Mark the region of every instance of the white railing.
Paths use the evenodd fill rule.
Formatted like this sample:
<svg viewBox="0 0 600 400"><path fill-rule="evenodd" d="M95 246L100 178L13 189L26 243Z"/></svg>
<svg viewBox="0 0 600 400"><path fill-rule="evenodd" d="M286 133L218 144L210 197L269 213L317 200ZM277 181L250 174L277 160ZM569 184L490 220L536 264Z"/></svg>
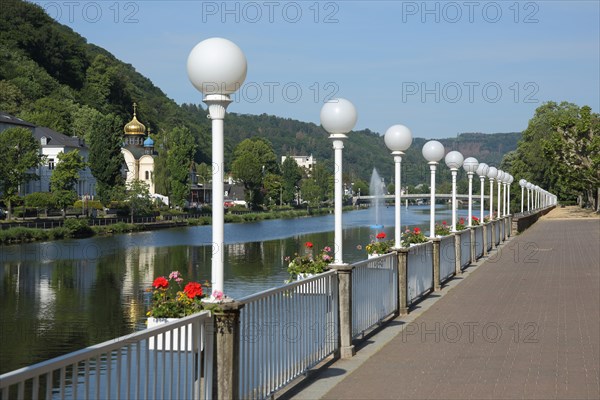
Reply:
<svg viewBox="0 0 600 400"><path fill-rule="evenodd" d="M240 299L244 305L240 312L241 333L240 338L239 372L239 398L248 399L260 399L269 398L272 394L328 357L338 349L338 279L335 271L330 271L309 278Z"/></svg>
<svg viewBox="0 0 600 400"><path fill-rule="evenodd" d="M56 358L10 372L0 376L0 396L2 400L13 399L64 398L73 399L138 399L142 398L165 399L179 398L196 399L212 399L212 365L213 351L212 340L204 340L207 336L205 332L211 321L210 312L203 312L99 344ZM159 347L163 349L176 348L183 349L179 351L154 350Z"/></svg>
<svg viewBox="0 0 600 400"><path fill-rule="evenodd" d="M429 242L410 247L407 258L407 270L408 304L411 304L428 292L433 288L433 242Z"/></svg>
<svg viewBox="0 0 600 400"><path fill-rule="evenodd" d="M397 252L384 255L353 264L352 279L352 337L355 338L376 325L380 324L384 319L397 311L398 297L398 285Z"/></svg>
<svg viewBox="0 0 600 400"><path fill-rule="evenodd" d="M446 280L450 277L455 273L455 239L454 235L449 235L441 238L440 245L440 279L442 282Z"/></svg>
<svg viewBox="0 0 600 400"><path fill-rule="evenodd" d="M475 259L480 259L483 255L484 242L483 241L483 226L479 225L474 228L475 230Z"/></svg>
<svg viewBox="0 0 600 400"><path fill-rule="evenodd" d="M470 264L471 260L471 234L470 230L465 230L460 233L460 264L461 268L465 268Z"/></svg>

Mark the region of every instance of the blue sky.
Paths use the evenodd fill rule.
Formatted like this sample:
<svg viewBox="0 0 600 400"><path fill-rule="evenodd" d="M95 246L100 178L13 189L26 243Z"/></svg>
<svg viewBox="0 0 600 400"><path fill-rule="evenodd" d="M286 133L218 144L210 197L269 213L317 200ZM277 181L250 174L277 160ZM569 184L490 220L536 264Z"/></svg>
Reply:
<svg viewBox="0 0 600 400"><path fill-rule="evenodd" d="M121 1L103 1L36 1L54 18L133 66L178 103L201 103L201 95L189 82L185 69L188 52L201 40L215 36L228 38L240 46L248 59L248 73L246 81L229 108L230 112L257 114L264 113L317 123L322 103L332 96L348 98L358 110L357 129L369 129L383 134L389 126L400 123L409 127L415 137L434 138L452 137L461 132L507 132L524 130L537 107L546 101L567 101L590 106L598 113L600 106L600 1L311 1Z"/></svg>

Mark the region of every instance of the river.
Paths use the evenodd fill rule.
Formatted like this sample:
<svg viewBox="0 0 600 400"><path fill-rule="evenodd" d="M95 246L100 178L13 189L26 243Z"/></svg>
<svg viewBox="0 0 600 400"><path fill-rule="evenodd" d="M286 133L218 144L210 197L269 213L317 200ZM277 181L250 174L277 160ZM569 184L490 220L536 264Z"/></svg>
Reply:
<svg viewBox="0 0 600 400"><path fill-rule="evenodd" d="M210 226L198 226L82 239L0 246L0 374L70 352L144 328L150 297L149 289L154 278L178 269L187 280L210 281L212 247ZM235 299L283 284L287 277L285 257L302 251L305 241L312 241L317 249L333 245L333 215L239 224L226 224L224 253L225 261L225 293ZM355 262L366 258L364 247L375 232L369 227L373 220L372 210L344 212L344 262ZM429 206L412 206L402 209L402 226L418 226L428 232ZM382 219L388 238L393 238L394 224L393 207L383 208ZM436 221L450 220L450 209L438 205Z"/></svg>

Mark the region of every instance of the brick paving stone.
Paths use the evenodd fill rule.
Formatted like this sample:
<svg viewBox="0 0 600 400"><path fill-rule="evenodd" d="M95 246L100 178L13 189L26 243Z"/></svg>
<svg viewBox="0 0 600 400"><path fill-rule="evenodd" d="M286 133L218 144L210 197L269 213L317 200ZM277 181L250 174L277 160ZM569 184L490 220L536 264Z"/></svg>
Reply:
<svg viewBox="0 0 600 400"><path fill-rule="evenodd" d="M600 399L600 219L578 219L564 220L542 219L527 231L511 239L462 282L414 320L397 336L329 391L323 398L335 399Z"/></svg>

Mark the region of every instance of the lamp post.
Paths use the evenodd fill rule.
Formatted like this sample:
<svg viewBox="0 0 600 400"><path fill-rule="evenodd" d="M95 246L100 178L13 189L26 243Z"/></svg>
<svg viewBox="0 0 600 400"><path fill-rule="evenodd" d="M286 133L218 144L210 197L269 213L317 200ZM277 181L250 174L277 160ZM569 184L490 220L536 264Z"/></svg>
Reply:
<svg viewBox="0 0 600 400"><path fill-rule="evenodd" d="M450 168L452 177L452 220L451 231L456 233L456 178L458 169L462 166L464 158L460 152L456 151L451 151L446 155L445 160L446 165Z"/></svg>
<svg viewBox="0 0 600 400"><path fill-rule="evenodd" d="M510 175L506 172L505 171L502 182L503 184L503 198L502 196L503 202L503 216L506 217L507 215L507 189L509 178Z"/></svg>
<svg viewBox="0 0 600 400"><path fill-rule="evenodd" d="M392 125L386 132L384 138L385 144L391 151L394 158L395 170L395 248L399 249L401 246L401 162L404 151L408 149L412 143L412 134L409 128L403 125Z"/></svg>
<svg viewBox="0 0 600 400"><path fill-rule="evenodd" d="M527 184L526 180L522 179L520 179L519 184L521 188L521 213L525 212L524 211L524 189L526 184Z"/></svg>
<svg viewBox="0 0 600 400"><path fill-rule="evenodd" d="M230 95L236 91L244 81L247 73L247 61L241 49L231 41L221 38L209 38L197 44L190 52L187 62L187 74L194 87L204 95L203 101L207 104L210 117L212 121L212 155L213 175L212 216L212 232L213 252L211 266L212 299L217 299L221 297L224 289L223 256L224 230L224 142L223 133L224 119L227 107L231 102Z"/></svg>
<svg viewBox="0 0 600 400"><path fill-rule="evenodd" d="M502 182L504 175L504 171L500 170L498 170L498 174L496 179L497 183L497 218L500 219L502 215L501 208L501 197L502 193L501 188Z"/></svg>
<svg viewBox="0 0 600 400"><path fill-rule="evenodd" d="M511 185L513 183L514 179L515 178L511 175L509 175L509 178L507 188L508 188L507 195L508 202L507 205L507 214L510 215L511 213L511 208L510 210L511 204L511 199L510 195Z"/></svg>
<svg viewBox="0 0 600 400"><path fill-rule="evenodd" d="M536 185L535 187L536 203L536 208L540 209L540 187Z"/></svg>
<svg viewBox="0 0 600 400"><path fill-rule="evenodd" d="M494 193L493 189L494 187L493 183L498 174L498 170L494 167L493 166L489 168L487 176L488 176L490 183L490 204L489 208L490 212L490 220L493 220L493 209L494 197Z"/></svg>
<svg viewBox="0 0 600 400"><path fill-rule="evenodd" d="M346 133L350 132L355 126L357 118L357 113L353 104L348 100L341 98L337 98L326 102L321 109L320 116L321 125L330 134L329 138L333 141L335 169L334 174L334 213L335 219L334 242L335 245L334 260L336 264L343 264L342 225L342 151L344 147L343 140L347 138Z"/></svg>
<svg viewBox="0 0 600 400"><path fill-rule="evenodd" d="M468 178L468 227L472 227L472 182L474 173L477 171L479 165L478 160L472 157L468 157L470 158L465 159L463 163L463 169L467 172Z"/></svg>
<svg viewBox="0 0 600 400"><path fill-rule="evenodd" d="M530 191L532 186L533 185L529 182L527 182L525 186L527 191L527 211L529 212L531 209Z"/></svg>
<svg viewBox="0 0 600 400"><path fill-rule="evenodd" d="M426 142L422 149L422 154L427 161L430 167L431 176L430 191L430 237L435 237L435 176L437 164L444 156L445 148L440 142L433 140L430 141Z"/></svg>
<svg viewBox="0 0 600 400"><path fill-rule="evenodd" d="M480 222L483 223L484 219L485 197L484 198L485 180L490 167L485 163L480 163L478 167L476 172L480 179Z"/></svg>

